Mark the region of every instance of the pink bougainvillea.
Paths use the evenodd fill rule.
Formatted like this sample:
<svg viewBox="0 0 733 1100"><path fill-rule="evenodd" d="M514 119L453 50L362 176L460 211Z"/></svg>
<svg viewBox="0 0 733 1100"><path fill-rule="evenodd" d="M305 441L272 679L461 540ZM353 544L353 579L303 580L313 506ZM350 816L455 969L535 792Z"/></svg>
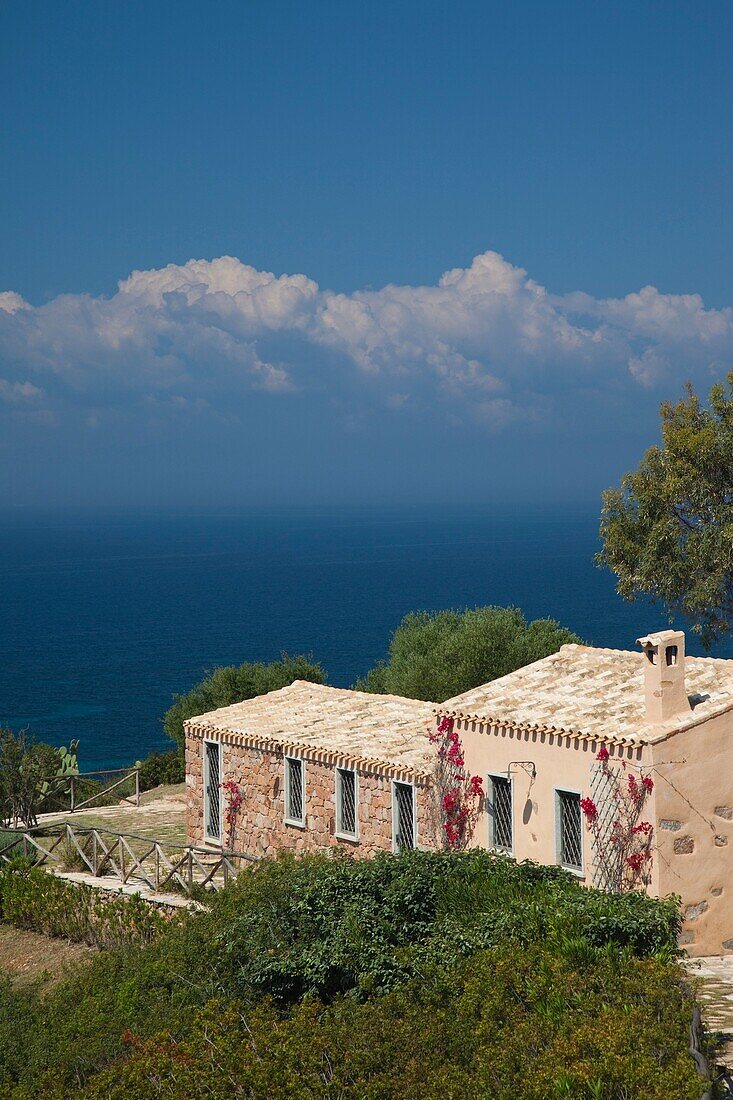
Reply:
<svg viewBox="0 0 733 1100"><path fill-rule="evenodd" d="M233 847L236 822L238 813L244 800L244 793L240 785L234 780L229 780L220 784L221 788L224 792L226 801L226 806L224 817L227 828L229 839L229 848Z"/></svg>
<svg viewBox="0 0 733 1100"><path fill-rule="evenodd" d="M609 764L609 751L602 746L596 758L605 781L605 787L612 804L609 812L601 813L601 809L592 798L583 798L580 803L581 809L594 840L594 854L596 865L596 880L600 886L621 893L649 885L652 860L653 825L648 821L640 819L647 799L654 789L654 782L649 774L628 772L624 761L618 769Z"/></svg>
<svg viewBox="0 0 733 1100"><path fill-rule="evenodd" d="M465 758L461 742L452 719L443 717L436 727L428 729L428 738L436 748L432 788L436 820L436 830L440 835L440 842L445 849L460 852L468 846L475 827L483 795L483 783L480 776L467 774L465 767Z"/></svg>

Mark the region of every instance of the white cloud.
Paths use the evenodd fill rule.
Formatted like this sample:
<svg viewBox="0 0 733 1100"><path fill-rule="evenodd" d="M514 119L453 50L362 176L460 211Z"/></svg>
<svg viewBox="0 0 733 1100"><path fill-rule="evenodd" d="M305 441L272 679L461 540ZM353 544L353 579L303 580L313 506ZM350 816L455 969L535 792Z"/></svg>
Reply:
<svg viewBox="0 0 733 1100"><path fill-rule="evenodd" d="M31 308L27 302L23 299L21 295L11 291L0 292L0 310L11 314L16 312L21 309L27 309Z"/></svg>
<svg viewBox="0 0 733 1100"><path fill-rule="evenodd" d="M305 275L274 276L229 257L131 273L111 298L67 294L34 308L12 291L0 294L0 367L15 379L29 375L36 381L3 382L0 393L5 402L43 395L49 407L69 410L80 404L98 424L106 409L166 407L228 416L246 405L248 392L259 390L282 395L309 392L336 399L346 416L375 404L397 415L411 409L447 408L454 415L496 428L520 418L544 419L574 394L615 391L633 396L639 385L672 395L683 379L723 374L733 362L733 309L707 310L698 294L667 295L650 286L620 299L597 299L582 292L556 296L493 251L476 257L469 267L452 269L432 286L386 286L379 290L338 294L322 290Z"/></svg>
<svg viewBox="0 0 733 1100"><path fill-rule="evenodd" d="M0 400L10 404L17 404L29 401L41 396L43 391L29 382L11 382L6 379L0 378Z"/></svg>

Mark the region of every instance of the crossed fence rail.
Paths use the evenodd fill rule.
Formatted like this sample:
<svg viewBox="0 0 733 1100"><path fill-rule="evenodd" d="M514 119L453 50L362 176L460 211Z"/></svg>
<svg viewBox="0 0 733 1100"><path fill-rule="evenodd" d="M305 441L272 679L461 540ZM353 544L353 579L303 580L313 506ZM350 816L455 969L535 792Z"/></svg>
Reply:
<svg viewBox="0 0 733 1100"><path fill-rule="evenodd" d="M119 798L140 807L140 769L130 767L122 769L108 769L50 777L46 782L49 786L49 790L44 799L42 811L47 812L59 811L73 813L96 803L104 802L112 792L117 792Z"/></svg>
<svg viewBox="0 0 733 1100"><path fill-rule="evenodd" d="M76 826L67 822L58 826L54 833L37 829L16 832L0 849L0 862L8 862L21 853L28 858L32 856L36 865L55 865L61 871L82 867L96 878L112 878L124 885L131 884L142 885L156 893L178 889L189 896L202 887L219 890L241 870L242 862L256 862L256 857L243 853L216 850L161 841L133 834L122 834L111 830Z"/></svg>

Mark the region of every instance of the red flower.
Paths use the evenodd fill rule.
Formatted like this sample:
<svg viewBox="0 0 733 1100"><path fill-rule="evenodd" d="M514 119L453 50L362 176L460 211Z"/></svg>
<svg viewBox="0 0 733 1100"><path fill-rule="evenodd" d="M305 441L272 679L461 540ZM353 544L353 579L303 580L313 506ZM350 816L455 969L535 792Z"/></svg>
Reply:
<svg viewBox="0 0 733 1100"><path fill-rule="evenodd" d="M483 795L483 786L482 777L478 775L474 775L470 777L470 794L478 796Z"/></svg>
<svg viewBox="0 0 733 1100"><path fill-rule="evenodd" d="M602 762L606 762L609 758L609 752L605 746L601 746L597 754L596 759Z"/></svg>
<svg viewBox="0 0 733 1100"><path fill-rule="evenodd" d="M452 719L448 717L443 717L438 724L437 728L439 733L443 734L452 732L454 723Z"/></svg>
<svg viewBox="0 0 733 1100"><path fill-rule="evenodd" d="M653 831L653 827L651 823L645 821L641 822L634 827L632 831L635 834L639 834L650 835Z"/></svg>
<svg viewBox="0 0 733 1100"><path fill-rule="evenodd" d="M445 813L450 813L454 810L458 800L455 790L453 790L445 793L442 800L442 806Z"/></svg>
<svg viewBox="0 0 733 1100"><path fill-rule="evenodd" d="M646 775L642 777L642 783L646 791L649 793L653 792L654 785L653 781L651 777Z"/></svg>
<svg viewBox="0 0 733 1100"><path fill-rule="evenodd" d="M583 798L580 802L581 809L589 824L595 822L598 816L598 809L592 798Z"/></svg>

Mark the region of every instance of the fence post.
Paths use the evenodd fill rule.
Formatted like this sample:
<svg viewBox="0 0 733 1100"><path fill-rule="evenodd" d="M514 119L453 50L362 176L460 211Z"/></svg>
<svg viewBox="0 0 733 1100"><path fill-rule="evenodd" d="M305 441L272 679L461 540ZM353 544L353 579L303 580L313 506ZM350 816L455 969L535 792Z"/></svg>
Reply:
<svg viewBox="0 0 733 1100"><path fill-rule="evenodd" d="M139 769L136 769L135 774L135 787L136 807L139 808L140 806L140 773Z"/></svg>
<svg viewBox="0 0 733 1100"><path fill-rule="evenodd" d="M75 808L75 798L74 777L72 774L70 777L70 812L73 813Z"/></svg>
<svg viewBox="0 0 733 1100"><path fill-rule="evenodd" d="M193 882L193 853L189 847L188 854L188 888L190 893L192 888Z"/></svg>

